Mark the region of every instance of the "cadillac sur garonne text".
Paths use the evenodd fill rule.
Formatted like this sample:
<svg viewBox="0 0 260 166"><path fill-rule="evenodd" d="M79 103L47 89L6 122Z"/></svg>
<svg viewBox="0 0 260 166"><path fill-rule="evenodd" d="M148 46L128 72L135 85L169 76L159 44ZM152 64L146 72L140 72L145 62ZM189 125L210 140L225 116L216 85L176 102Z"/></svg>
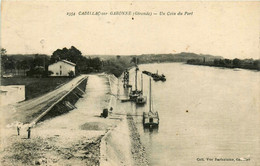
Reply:
<svg viewBox="0 0 260 166"><path fill-rule="evenodd" d="M108 12L100 11L80 11L79 10L78 15L98 15L96 16L103 15L108 15Z"/></svg>
<svg viewBox="0 0 260 166"><path fill-rule="evenodd" d="M75 13L77 12L67 12L67 15L70 16L75 16L77 14L80 16L89 15L102 16L109 15L114 16L123 15L127 16L132 15L146 15L151 16L152 14L152 12L142 12L134 11L136 12L126 11L112 11L108 12L102 11L78 11L80 12Z"/></svg>
<svg viewBox="0 0 260 166"><path fill-rule="evenodd" d="M113 11L109 12L99 11L80 11L79 10L78 15L98 15L96 16L103 15L130 15L133 13L130 11Z"/></svg>

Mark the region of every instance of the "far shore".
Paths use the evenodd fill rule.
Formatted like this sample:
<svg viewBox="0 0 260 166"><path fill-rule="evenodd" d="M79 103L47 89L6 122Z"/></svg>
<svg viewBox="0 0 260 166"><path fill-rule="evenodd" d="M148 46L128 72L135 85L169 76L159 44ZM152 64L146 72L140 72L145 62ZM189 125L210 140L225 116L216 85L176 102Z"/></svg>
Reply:
<svg viewBox="0 0 260 166"><path fill-rule="evenodd" d="M187 64L192 65L209 66L212 67L217 67L233 69L244 69L251 70L260 71L260 60L256 60L250 59L241 60L236 58L237 59L230 60L232 59L216 59L213 61L208 61L197 59L188 60L187 63Z"/></svg>

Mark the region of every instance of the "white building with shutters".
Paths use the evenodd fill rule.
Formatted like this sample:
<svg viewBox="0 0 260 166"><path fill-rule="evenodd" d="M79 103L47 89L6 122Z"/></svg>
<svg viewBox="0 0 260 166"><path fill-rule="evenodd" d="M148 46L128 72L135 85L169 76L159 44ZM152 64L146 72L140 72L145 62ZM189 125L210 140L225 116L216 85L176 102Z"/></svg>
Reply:
<svg viewBox="0 0 260 166"><path fill-rule="evenodd" d="M51 76L70 76L69 73L73 72L73 75L75 75L75 66L77 65L69 61L65 60L61 60L48 66L48 71L52 71L53 73L52 72Z"/></svg>

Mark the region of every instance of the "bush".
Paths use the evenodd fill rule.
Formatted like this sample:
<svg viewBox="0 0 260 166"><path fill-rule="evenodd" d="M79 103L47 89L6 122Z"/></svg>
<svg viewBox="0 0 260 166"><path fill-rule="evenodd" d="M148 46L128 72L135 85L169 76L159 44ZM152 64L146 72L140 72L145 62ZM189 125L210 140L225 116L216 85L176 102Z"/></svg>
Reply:
<svg viewBox="0 0 260 166"><path fill-rule="evenodd" d="M69 71L69 73L68 71L69 77L74 77L75 75L73 71Z"/></svg>

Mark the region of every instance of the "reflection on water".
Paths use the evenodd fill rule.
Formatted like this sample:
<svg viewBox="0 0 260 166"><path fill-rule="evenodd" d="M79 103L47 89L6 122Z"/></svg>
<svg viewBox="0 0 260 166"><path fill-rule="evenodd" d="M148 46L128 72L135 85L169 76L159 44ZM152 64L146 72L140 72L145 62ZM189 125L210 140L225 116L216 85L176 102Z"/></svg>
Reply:
<svg viewBox="0 0 260 166"><path fill-rule="evenodd" d="M148 133L150 135L158 133L159 127L143 127L143 131L144 133Z"/></svg>
<svg viewBox="0 0 260 166"><path fill-rule="evenodd" d="M157 64L139 65L140 71L146 70L152 72L158 70L159 74L166 74L167 82L152 82L152 90L154 107L159 113L160 120L159 129L150 131L142 128L142 115L143 111L148 111L148 103L141 107L129 102L123 103L119 103L118 107L125 110L129 113L135 115L134 120L141 136L141 140L146 149L150 165L182 165L187 166L204 165L209 166L214 165L256 165L260 158L259 129L260 115L260 93L260 81L259 72L239 69L238 71L229 69L189 65L177 63L170 63L166 64ZM244 162L198 162L196 158L207 158L205 157L234 158L250 157L250 161ZM148 97L149 85L149 77L144 74L144 95ZM130 71L131 80L133 80L134 72Z"/></svg>

